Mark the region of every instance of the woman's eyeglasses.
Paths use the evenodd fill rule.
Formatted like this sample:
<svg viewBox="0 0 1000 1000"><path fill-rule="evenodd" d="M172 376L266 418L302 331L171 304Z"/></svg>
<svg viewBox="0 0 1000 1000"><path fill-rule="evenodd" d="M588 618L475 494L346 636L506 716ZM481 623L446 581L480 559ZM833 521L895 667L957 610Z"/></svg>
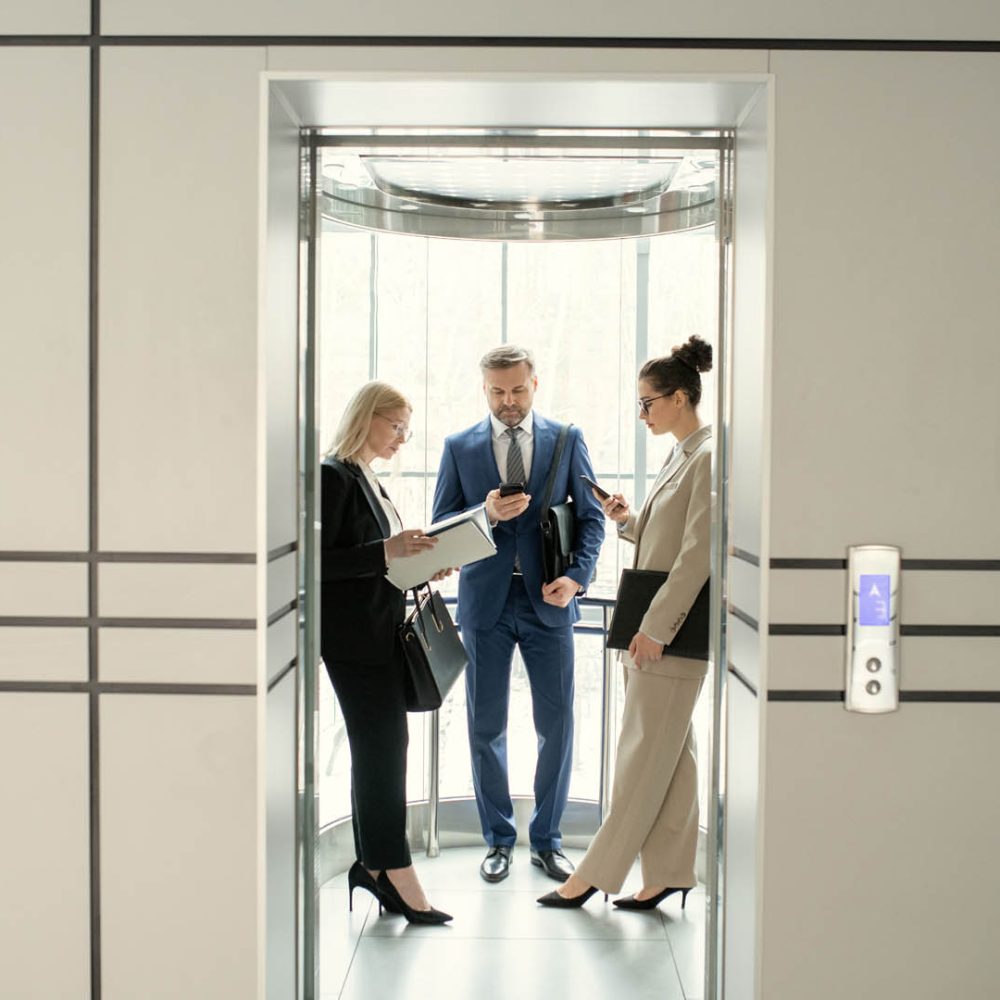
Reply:
<svg viewBox="0 0 1000 1000"><path fill-rule="evenodd" d="M405 424L393 422L388 418L381 414L374 414L389 423L396 437L404 443L408 442L412 439L413 433Z"/></svg>
<svg viewBox="0 0 1000 1000"><path fill-rule="evenodd" d="M650 406L653 401L663 398L668 398L674 394L675 389L673 392L651 397L642 397L637 400L638 406L641 414L648 415L650 410Z"/></svg>

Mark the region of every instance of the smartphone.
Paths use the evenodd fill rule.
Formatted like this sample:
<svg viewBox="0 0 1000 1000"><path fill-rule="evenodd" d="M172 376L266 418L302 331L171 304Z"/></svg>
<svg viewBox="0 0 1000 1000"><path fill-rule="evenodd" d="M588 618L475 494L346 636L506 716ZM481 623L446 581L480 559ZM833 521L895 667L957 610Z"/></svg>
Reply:
<svg viewBox="0 0 1000 1000"><path fill-rule="evenodd" d="M499 491L499 497L505 497L523 493L526 485L522 482L506 482L500 484Z"/></svg>
<svg viewBox="0 0 1000 1000"><path fill-rule="evenodd" d="M588 477L581 474L580 478L601 497L601 499L606 500L610 498L611 494L605 490L594 481Z"/></svg>

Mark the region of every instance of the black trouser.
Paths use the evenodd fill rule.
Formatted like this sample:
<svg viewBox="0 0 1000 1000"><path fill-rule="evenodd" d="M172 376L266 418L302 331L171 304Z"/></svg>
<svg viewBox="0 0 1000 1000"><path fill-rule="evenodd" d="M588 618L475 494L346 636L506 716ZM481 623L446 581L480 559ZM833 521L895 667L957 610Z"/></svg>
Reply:
<svg viewBox="0 0 1000 1000"><path fill-rule="evenodd" d="M352 821L357 859L367 868L374 871L407 867L412 862L406 835L406 769L408 733L404 693L402 656L395 656L391 663L367 664L327 661L327 670L342 710L351 751L352 795Z"/></svg>

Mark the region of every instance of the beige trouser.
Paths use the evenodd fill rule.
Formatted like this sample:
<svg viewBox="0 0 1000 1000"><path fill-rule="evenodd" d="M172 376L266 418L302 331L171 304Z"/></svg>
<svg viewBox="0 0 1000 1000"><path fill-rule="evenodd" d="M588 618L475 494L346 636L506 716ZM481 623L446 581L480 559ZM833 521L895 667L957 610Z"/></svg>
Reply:
<svg viewBox="0 0 1000 1000"><path fill-rule="evenodd" d="M697 883L694 870L699 818L696 754L691 718L704 678L666 676L625 666L625 701L621 725L610 809L575 872L583 881L607 893L619 892L636 856L640 856L643 885L648 888L691 887Z"/></svg>

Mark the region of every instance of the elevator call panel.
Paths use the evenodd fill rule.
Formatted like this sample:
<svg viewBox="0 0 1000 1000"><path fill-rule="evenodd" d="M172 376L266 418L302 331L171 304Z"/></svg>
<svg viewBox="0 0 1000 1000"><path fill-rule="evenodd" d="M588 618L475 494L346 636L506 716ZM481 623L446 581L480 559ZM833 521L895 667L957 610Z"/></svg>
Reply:
<svg viewBox="0 0 1000 1000"><path fill-rule="evenodd" d="M881 545L861 545L848 548L846 676L845 685L845 707L850 711L874 714L896 711L899 706L899 658L901 550L897 547Z"/></svg>

